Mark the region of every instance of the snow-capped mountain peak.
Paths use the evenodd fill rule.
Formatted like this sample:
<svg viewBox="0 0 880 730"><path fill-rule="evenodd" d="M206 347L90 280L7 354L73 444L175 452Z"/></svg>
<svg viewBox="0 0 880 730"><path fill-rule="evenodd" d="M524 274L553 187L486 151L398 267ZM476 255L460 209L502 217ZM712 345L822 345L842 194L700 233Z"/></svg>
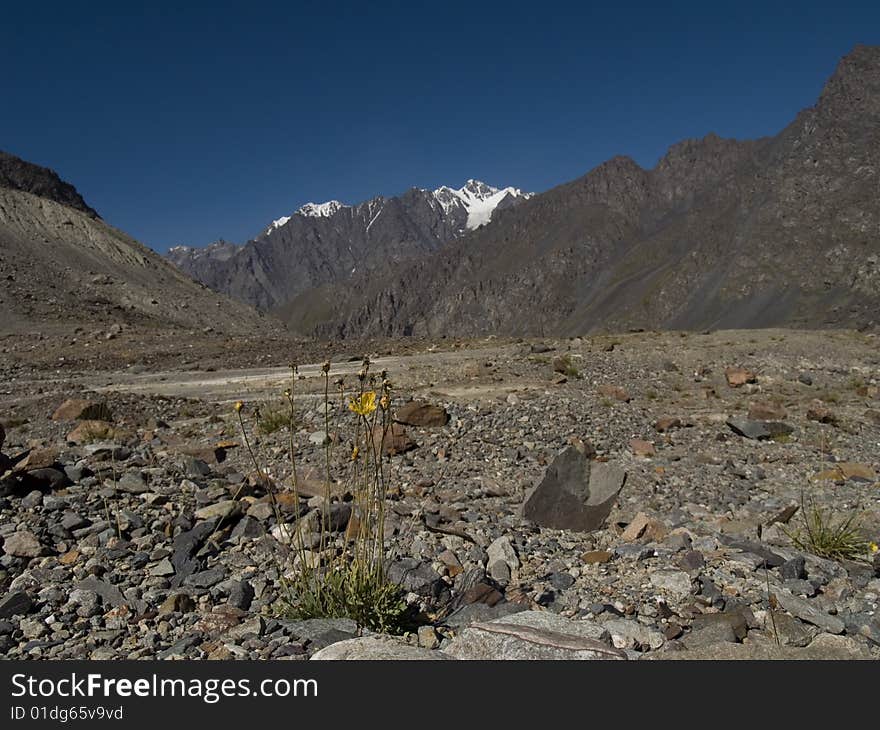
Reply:
<svg viewBox="0 0 880 730"><path fill-rule="evenodd" d="M467 218L466 227L471 230L489 222L494 211L502 200L508 196L517 197L528 199L532 194L522 192L519 188L508 187L501 189L495 188L481 181L469 179L463 187L458 190L443 186L433 191L434 196L447 214L455 205L462 205L467 212Z"/></svg>
<svg viewBox="0 0 880 730"><path fill-rule="evenodd" d="M322 203L318 203L310 202L305 204L298 209L290 216L283 216L273 221L266 229L265 234L268 234L288 223L294 215L316 218L330 217L340 210L349 207L337 200L332 200Z"/></svg>
<svg viewBox="0 0 880 730"><path fill-rule="evenodd" d="M331 200L326 202L318 204L314 203L308 203L299 208L296 213L301 215L313 217L330 217L343 208L349 207L336 200Z"/></svg>

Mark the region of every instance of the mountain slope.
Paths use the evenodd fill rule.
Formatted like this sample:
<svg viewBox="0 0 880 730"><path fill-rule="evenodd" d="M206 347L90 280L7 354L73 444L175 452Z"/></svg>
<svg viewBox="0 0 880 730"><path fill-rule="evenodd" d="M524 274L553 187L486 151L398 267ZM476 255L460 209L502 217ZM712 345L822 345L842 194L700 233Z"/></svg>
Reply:
<svg viewBox="0 0 880 730"><path fill-rule="evenodd" d="M880 48L860 46L843 59L816 104L775 137L746 143L711 136L674 145L654 169L644 170L629 158L614 158L583 177L496 214L491 224L451 243L432 256L402 268L380 281L363 281L350 292L324 292L335 304L332 314L312 323L318 333L329 336L479 334L574 334L598 329L799 326L878 326L880 318ZM298 315L291 304L284 313L295 321Z"/></svg>
<svg viewBox="0 0 880 730"><path fill-rule="evenodd" d="M530 197L515 188L496 189L478 181L469 180L463 188L456 190L446 187L431 191L414 188L399 197L378 197L356 206L348 206L334 200L322 204L308 203L291 215L275 220L265 231L241 248L220 241L206 248L175 247L167 256L184 271L210 287L264 310L282 306L305 293L327 285L346 285L358 274L382 272L402 262L423 257L450 241L490 221L495 210L503 210Z"/></svg>
<svg viewBox="0 0 880 730"><path fill-rule="evenodd" d="M273 326L249 307L220 296L188 278L157 254L101 220L70 185L59 180L52 172L18 160L0 181L0 311L0 332L4 333L107 325L113 323L178 327L188 329L211 327L220 332L266 332ZM42 197L29 191L41 191L52 197Z"/></svg>

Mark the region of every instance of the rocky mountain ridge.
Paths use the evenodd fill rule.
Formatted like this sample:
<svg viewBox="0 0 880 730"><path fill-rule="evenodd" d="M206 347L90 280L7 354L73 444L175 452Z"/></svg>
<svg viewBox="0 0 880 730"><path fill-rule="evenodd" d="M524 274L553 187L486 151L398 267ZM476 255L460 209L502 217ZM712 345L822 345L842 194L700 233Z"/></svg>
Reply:
<svg viewBox="0 0 880 730"><path fill-rule="evenodd" d="M285 305L298 296L326 285L346 286L354 275L387 271L390 266L420 258L440 248L446 243L490 221L494 213L528 199L530 195L512 187L497 189L479 181L470 180L460 190L444 187L432 191L415 187L397 197L377 197L352 207L333 200L322 204L308 203L290 215L275 220L260 235L241 247L219 242L205 248L176 247L168 252L169 259L185 272L212 288L265 310Z"/></svg>
<svg viewBox="0 0 880 730"><path fill-rule="evenodd" d="M336 307L314 330L325 336L483 334L576 334L600 329L657 328L690 329L783 326L876 328L880 309L880 211L876 199L880 154L880 47L860 46L842 60L815 106L804 111L777 136L753 141L724 140L715 135L674 145L653 169L645 170L628 157L615 157L584 176L496 214L491 225L456 240L430 256L398 269L393 275L324 294ZM303 314L291 306L282 313L296 326Z"/></svg>

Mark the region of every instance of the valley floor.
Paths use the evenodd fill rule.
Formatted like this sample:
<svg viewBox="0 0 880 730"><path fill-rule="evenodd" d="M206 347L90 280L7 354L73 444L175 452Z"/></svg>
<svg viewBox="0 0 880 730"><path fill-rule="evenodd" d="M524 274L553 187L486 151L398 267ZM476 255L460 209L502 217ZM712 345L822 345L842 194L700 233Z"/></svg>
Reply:
<svg viewBox="0 0 880 730"><path fill-rule="evenodd" d="M868 545L880 541L880 337L851 331L718 331L709 333L645 332L568 339L325 343L223 337L215 333L118 331L6 336L0 340L0 453L0 641L0 651L12 658L308 658L317 652L392 656L595 658L880 658L880 563ZM322 361L330 359L332 470L341 494L351 447L346 404L333 381L340 377L350 391L364 355L393 382L396 408L415 397L447 411L446 425L405 425L412 448L389 459L393 488L387 532L394 574L421 612L422 628L400 641L364 636L351 621L293 621L278 612L281 576L293 560L244 445L233 403L243 400L242 414L261 461L283 493L287 523L308 506L309 494L293 494L287 429L260 433L283 407L282 391L293 386L296 411L295 448L300 479L320 472L325 454ZM573 443L592 444L596 458L626 469L627 479L603 528L590 533L542 527L522 516L523 501L561 451ZM821 558L794 542L813 506L835 521L856 515L865 540L865 553L847 561ZM52 413L72 397L108 406L89 427ZM288 365L300 365L293 385Z"/></svg>

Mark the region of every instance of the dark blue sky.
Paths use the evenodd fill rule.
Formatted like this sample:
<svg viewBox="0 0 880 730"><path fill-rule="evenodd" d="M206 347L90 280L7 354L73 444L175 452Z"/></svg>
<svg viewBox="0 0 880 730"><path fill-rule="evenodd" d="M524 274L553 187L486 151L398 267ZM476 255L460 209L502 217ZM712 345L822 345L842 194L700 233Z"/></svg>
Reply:
<svg viewBox="0 0 880 730"><path fill-rule="evenodd" d="M252 2L181 8L162 2L19 3L5 6L0 31L0 148L57 170L111 223L160 251L179 243L202 245L220 237L240 243L307 201L335 198L351 203L416 187L461 186L468 177L539 192L580 175L614 154L626 154L651 167L671 143L712 132L741 139L776 133L814 101L839 60L857 43L880 44L880 3L668 2L649 3L483 2Z"/></svg>

